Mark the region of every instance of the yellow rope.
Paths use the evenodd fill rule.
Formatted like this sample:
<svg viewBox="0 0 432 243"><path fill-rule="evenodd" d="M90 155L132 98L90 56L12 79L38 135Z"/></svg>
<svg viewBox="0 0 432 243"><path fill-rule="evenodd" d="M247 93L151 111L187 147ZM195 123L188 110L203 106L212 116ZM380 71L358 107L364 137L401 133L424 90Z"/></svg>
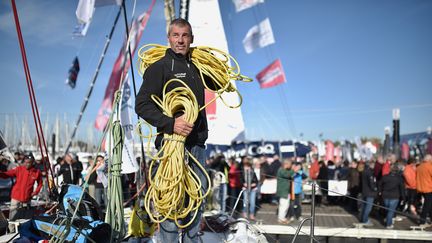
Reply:
<svg viewBox="0 0 432 243"><path fill-rule="evenodd" d="M236 88L231 82L232 80L236 81L251 82L251 78L245 76L240 73L240 67L237 61L230 55L216 48L204 46L198 46L190 49L192 62L198 69L205 88L211 92L216 93L215 97L202 107L199 109L204 109L209 104L213 102L218 98L221 98L222 102L228 107L233 108L237 108L241 106L242 100L242 96ZM163 57L168 47L166 46L155 44L148 44L141 47L138 51L138 70L141 75L143 74L146 68ZM235 105L231 105L226 103L222 95L225 92L235 92L239 98L239 103ZM211 89L205 81L204 76L208 76L213 83L213 85L217 89ZM230 61L234 66L229 66Z"/></svg>
<svg viewBox="0 0 432 243"><path fill-rule="evenodd" d="M168 219L174 220L178 228L186 228L193 222L201 205L203 200L209 194L210 178L198 160L185 148L186 137L176 134L164 134L162 146L155 156L151 156L148 149L149 156L152 160L149 167L149 175L150 184L144 199L144 205L151 219L158 223ZM240 74L240 67L233 57L217 49L209 47L196 47L191 49L191 60L198 69L205 88L211 92L216 93L215 98L200 108L195 96L192 91L181 79L170 79L164 86L162 94L162 99L155 95L151 96L152 100L160 107L165 115L172 117L178 113L183 113L186 121L193 124L197 118L199 111L220 97L226 106L236 108L241 105L242 97L230 80L249 82L253 80ZM138 50L139 62L139 71L142 75L146 68L163 57L168 47L155 44L150 44L142 47ZM185 155L205 174L208 184L205 192L201 191L202 183L197 174L191 170ZM221 96L225 92L236 92L240 101L238 105L227 105ZM148 147L153 136L151 128L148 123L150 134L146 136L140 133L142 122L138 123L137 131L141 137L148 138ZM166 92L168 85L174 82L180 82L180 86ZM204 75L212 79L214 89L210 88L205 82ZM159 160L159 166L154 177L151 173L157 160ZM178 221L184 219L193 212L193 216L187 223ZM228 66L230 59L234 66Z"/></svg>

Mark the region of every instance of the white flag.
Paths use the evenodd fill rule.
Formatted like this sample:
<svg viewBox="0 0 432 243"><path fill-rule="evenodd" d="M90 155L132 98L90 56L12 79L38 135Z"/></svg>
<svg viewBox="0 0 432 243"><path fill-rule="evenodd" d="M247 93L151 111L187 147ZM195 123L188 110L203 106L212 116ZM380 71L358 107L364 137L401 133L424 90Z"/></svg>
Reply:
<svg viewBox="0 0 432 243"><path fill-rule="evenodd" d="M123 148L122 153L122 174L125 174L137 172L139 169L134 153L133 148L133 125L131 119L131 112L133 108L131 102L131 89L129 84L129 80L130 79L126 78L123 84L122 91L122 98L120 104L120 120L125 136Z"/></svg>
<svg viewBox="0 0 432 243"><path fill-rule="evenodd" d="M275 42L274 38L269 19L267 18L264 20L258 25L253 26L248 32L243 40L243 43L246 53L252 53L255 49L264 47L268 45L272 44Z"/></svg>
<svg viewBox="0 0 432 243"><path fill-rule="evenodd" d="M82 23L89 23L91 20L94 12L95 6L95 0L79 0L79 2L76 11L76 16L79 22Z"/></svg>
<svg viewBox="0 0 432 243"><path fill-rule="evenodd" d="M265 1L263 0L233 0L233 2L235 6L236 12L239 12L246 9L254 6L259 3L263 3Z"/></svg>

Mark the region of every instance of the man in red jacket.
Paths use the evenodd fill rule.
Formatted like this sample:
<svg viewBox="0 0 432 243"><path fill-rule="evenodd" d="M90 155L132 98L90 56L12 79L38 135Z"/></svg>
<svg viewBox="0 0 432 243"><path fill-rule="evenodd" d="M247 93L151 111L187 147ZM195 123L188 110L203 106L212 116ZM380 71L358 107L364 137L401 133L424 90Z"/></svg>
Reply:
<svg viewBox="0 0 432 243"><path fill-rule="evenodd" d="M27 155L24 160L23 165L14 168L5 172L0 172L0 178L11 178L16 177L16 181L12 188L11 197L11 201L9 217L10 220L14 219L17 209L21 207L30 202L31 198L39 193L42 187L42 180L41 171L33 167L34 161L34 157L31 155ZM38 185L35 191L33 191L34 184L36 181Z"/></svg>

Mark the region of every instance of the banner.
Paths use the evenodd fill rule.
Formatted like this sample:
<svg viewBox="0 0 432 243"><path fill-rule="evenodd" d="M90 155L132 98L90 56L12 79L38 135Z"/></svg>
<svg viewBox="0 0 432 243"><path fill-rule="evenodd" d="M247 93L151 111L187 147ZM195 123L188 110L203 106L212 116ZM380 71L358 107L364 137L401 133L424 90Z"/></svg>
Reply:
<svg viewBox="0 0 432 243"><path fill-rule="evenodd" d="M134 113L131 100L131 91L129 81L129 79L126 79L123 85L122 90L122 96L120 108L120 122L124 131L125 136L124 143L122 151L122 174L126 174L138 172L139 168L136 158L133 151L133 126L131 116L132 113Z"/></svg>
<svg viewBox="0 0 432 243"><path fill-rule="evenodd" d="M112 112L112 105L114 97L115 91L118 90L120 84L122 73L126 74L130 66L129 56L124 54L127 52L127 41L126 39L114 64L113 70L110 77L109 82L107 86L101 108L99 110L96 120L95 125L96 129L100 130L104 129L109 119L109 117ZM150 16L153 7L155 3L155 0L153 0L148 10L133 21L132 26L129 31L130 39L130 48L132 56L134 55L137 46L141 38L144 29Z"/></svg>
<svg viewBox="0 0 432 243"><path fill-rule="evenodd" d="M257 74L256 78L260 84L261 89L262 88L268 88L286 82L286 80L282 65L280 61L280 59L278 59L272 63L261 71L261 72Z"/></svg>
<svg viewBox="0 0 432 243"><path fill-rule="evenodd" d="M333 162L334 160L334 145L332 141L328 140L326 142L326 158L325 156L326 161L332 160Z"/></svg>
<svg viewBox="0 0 432 243"><path fill-rule="evenodd" d="M263 0L233 0L233 2L235 6L236 12L239 12L243 10L247 9L265 1Z"/></svg>
<svg viewBox="0 0 432 243"><path fill-rule="evenodd" d="M252 53L255 49L264 47L269 45L275 43L275 42L272 30L270 23L269 18L267 18L261 22L257 25L253 26L247 33L244 39L243 38L243 43L245 50L248 54Z"/></svg>
<svg viewBox="0 0 432 243"><path fill-rule="evenodd" d="M331 196L340 196L347 195L348 189L347 191L348 185L348 181L344 180L340 181L334 180L329 180L328 183L328 195Z"/></svg>
<svg viewBox="0 0 432 243"><path fill-rule="evenodd" d="M66 79L66 84L68 84L72 89L75 88L78 75L79 71L80 71L80 67L78 57L76 56L73 61L71 66L69 70L69 74L67 80Z"/></svg>
<svg viewBox="0 0 432 243"><path fill-rule="evenodd" d="M250 141L246 142L242 141L238 141L231 144L232 145L228 145L206 144L206 153L207 157L214 157L218 154L223 154L225 158L246 156L257 157L264 155L268 156L279 155L285 158L293 157L295 156L300 157L304 157L311 151L311 147L309 145L302 142L295 142L295 147L293 141L283 141L279 142L273 141Z"/></svg>

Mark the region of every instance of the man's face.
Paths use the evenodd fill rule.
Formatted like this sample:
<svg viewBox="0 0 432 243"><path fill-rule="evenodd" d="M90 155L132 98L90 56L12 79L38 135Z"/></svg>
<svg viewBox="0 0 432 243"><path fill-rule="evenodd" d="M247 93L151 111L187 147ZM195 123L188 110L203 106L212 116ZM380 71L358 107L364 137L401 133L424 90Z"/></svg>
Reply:
<svg viewBox="0 0 432 243"><path fill-rule="evenodd" d="M190 28L186 25L182 26L176 25L171 25L171 30L168 37L168 40L170 44L171 49L176 53L180 54L185 55L189 52L190 46L190 45L193 41L193 37Z"/></svg>
<svg viewBox="0 0 432 243"><path fill-rule="evenodd" d="M25 158L24 163L24 164L28 170L29 169L31 168L33 164L33 160L29 158Z"/></svg>

